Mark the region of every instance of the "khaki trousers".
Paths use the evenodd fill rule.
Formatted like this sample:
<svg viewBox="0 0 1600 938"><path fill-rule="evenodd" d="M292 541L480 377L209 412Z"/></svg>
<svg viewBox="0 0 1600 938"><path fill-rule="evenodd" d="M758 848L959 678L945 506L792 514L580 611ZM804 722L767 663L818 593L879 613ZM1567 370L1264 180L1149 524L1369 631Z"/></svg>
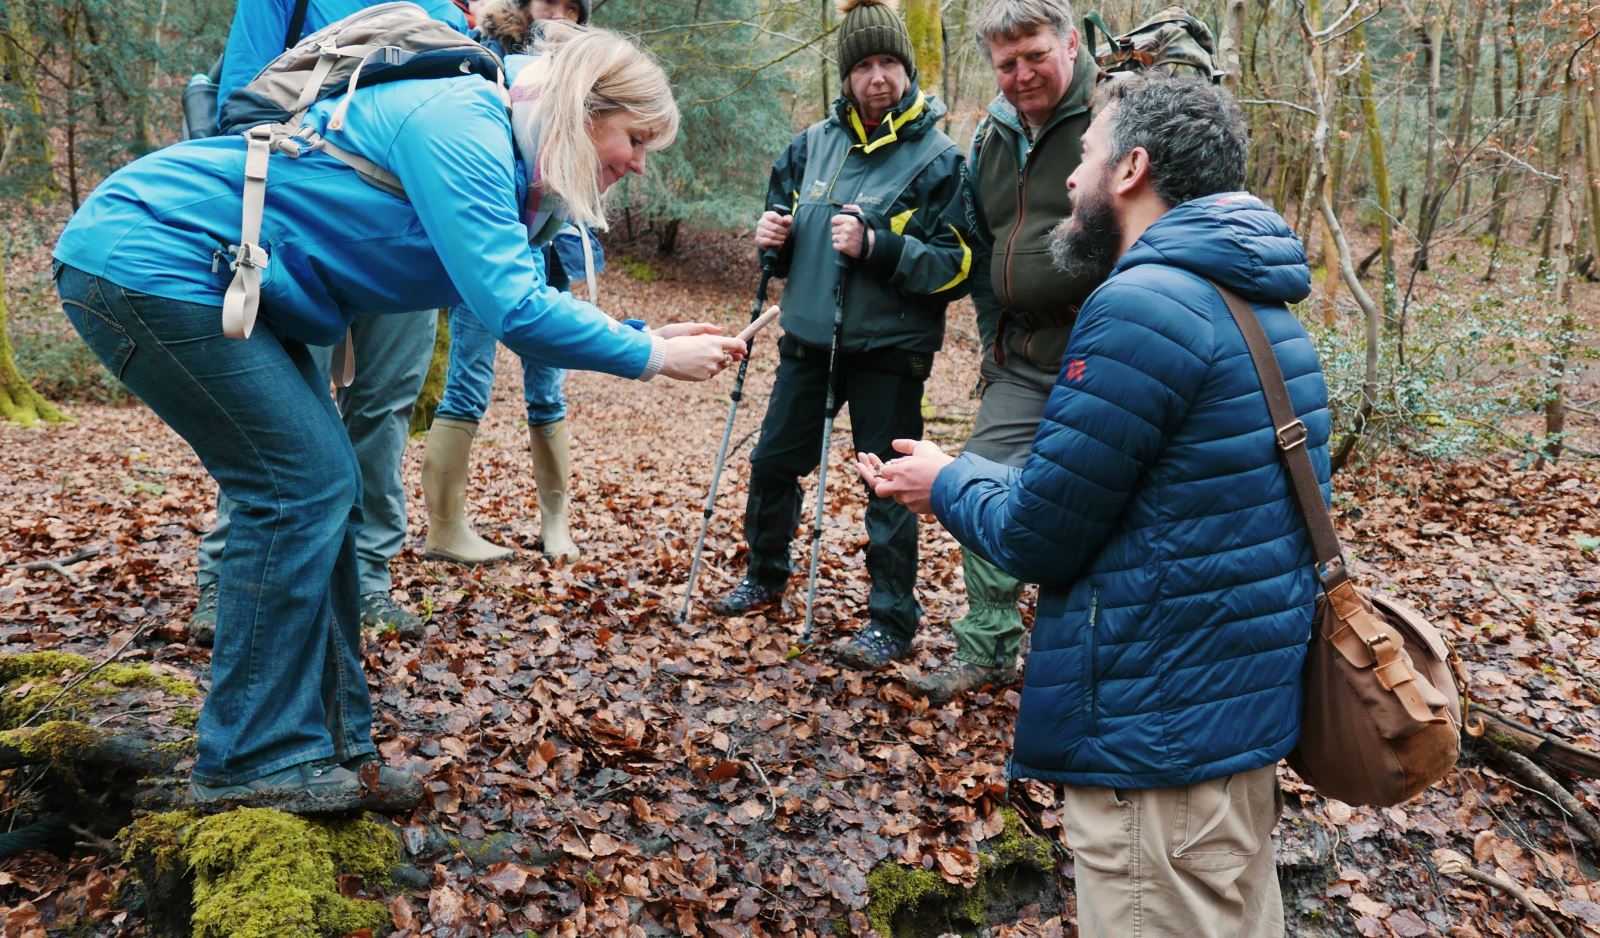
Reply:
<svg viewBox="0 0 1600 938"><path fill-rule="evenodd" d="M1064 826L1075 861L1078 933L1083 938L1282 938L1285 928L1271 833L1280 813L1275 766L1266 767L1184 787L1158 789L1064 788Z"/></svg>

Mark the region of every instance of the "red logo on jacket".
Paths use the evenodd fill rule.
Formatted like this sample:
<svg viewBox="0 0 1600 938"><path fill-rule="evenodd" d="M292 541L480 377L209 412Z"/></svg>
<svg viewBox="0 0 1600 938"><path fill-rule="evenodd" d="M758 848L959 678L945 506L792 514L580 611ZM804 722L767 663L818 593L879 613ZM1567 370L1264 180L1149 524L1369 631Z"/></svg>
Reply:
<svg viewBox="0 0 1600 938"><path fill-rule="evenodd" d="M1066 379L1075 382L1081 382L1084 377L1086 365L1085 361L1081 359L1074 359L1067 364L1066 371Z"/></svg>

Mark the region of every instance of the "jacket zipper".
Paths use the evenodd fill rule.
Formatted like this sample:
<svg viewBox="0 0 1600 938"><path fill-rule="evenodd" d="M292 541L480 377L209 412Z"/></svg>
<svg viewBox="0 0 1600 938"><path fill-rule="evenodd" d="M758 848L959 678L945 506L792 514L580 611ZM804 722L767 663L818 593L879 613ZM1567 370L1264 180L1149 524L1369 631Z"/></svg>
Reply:
<svg viewBox="0 0 1600 938"><path fill-rule="evenodd" d="M1013 250L1016 240L1025 220L1026 212L1026 192L1027 180L1031 164L1024 163L1020 168L1017 186L1017 219L1007 243L1005 257L1004 295L1007 301L1004 305L1008 305L1013 296L1012 287L1012 265L1014 254ZM1029 144L1028 154L1030 155L1034 145Z"/></svg>
<svg viewBox="0 0 1600 938"><path fill-rule="evenodd" d="M1089 614L1087 648L1085 670L1090 696L1088 722L1090 736L1098 736L1098 684L1095 674L1095 661L1098 643L1097 634L1097 624L1100 587L1092 587L1091 604Z"/></svg>

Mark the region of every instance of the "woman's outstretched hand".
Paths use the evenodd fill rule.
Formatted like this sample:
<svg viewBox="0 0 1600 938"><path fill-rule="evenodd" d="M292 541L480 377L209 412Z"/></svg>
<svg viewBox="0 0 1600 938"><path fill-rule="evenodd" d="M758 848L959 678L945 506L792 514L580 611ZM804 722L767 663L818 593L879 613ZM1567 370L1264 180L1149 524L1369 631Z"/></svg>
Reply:
<svg viewBox="0 0 1600 938"><path fill-rule="evenodd" d="M671 324L655 331L663 340L666 356L659 374L678 380L700 381L709 379L746 356L746 344L737 338L720 335L721 328L701 323ZM699 331L692 331L692 327L707 327Z"/></svg>

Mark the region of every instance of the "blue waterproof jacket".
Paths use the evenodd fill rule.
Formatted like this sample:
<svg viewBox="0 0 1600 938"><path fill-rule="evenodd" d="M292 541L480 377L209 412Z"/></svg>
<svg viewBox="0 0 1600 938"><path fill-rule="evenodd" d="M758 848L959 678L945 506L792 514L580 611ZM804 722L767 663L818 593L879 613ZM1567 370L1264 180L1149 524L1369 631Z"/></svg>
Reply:
<svg viewBox="0 0 1600 938"><path fill-rule="evenodd" d="M284 42L296 0L244 0L238 3L229 32L218 84L218 109L230 94L253 79L265 65L285 50ZM382 0L308 0L304 24L299 36L290 37L290 44L338 20L374 5ZM425 10L430 16L467 34L468 25L463 14L450 0L409 0Z"/></svg>
<svg viewBox="0 0 1600 938"><path fill-rule="evenodd" d="M495 337L521 355L554 365L638 378L654 373L652 336L618 323L594 306L548 286L541 252L531 248L520 213L529 175L514 146L509 118L497 87L478 76L398 81L356 90L343 130L328 132L326 124L340 97L314 104L305 122L336 144L366 157L398 176L409 198L400 199L367 184L350 168L321 152L271 156L261 243L271 257L262 279L260 317L281 336L310 344L329 345L340 339L356 312L399 312L466 303ZM220 308L229 279L227 246L239 243L245 142L241 135L180 143L135 160L102 183L69 222L55 249L56 259L135 291Z"/></svg>
<svg viewBox="0 0 1600 938"><path fill-rule="evenodd" d="M1311 459L1326 492L1330 424L1326 387L1308 334L1285 305L1309 295L1309 274L1302 245L1279 215L1248 193L1234 193L1181 203L1149 228L1082 307L1026 465L1013 469L967 453L939 473L932 491L934 512L956 538L1017 578L1042 584L1008 773L1078 786L1146 788L1184 785L1273 764L1293 749L1299 734L1302 666L1318 588L1308 536L1276 447L1264 396L1241 334L1208 277L1250 300L1276 350L1297 413L1307 426Z"/></svg>

